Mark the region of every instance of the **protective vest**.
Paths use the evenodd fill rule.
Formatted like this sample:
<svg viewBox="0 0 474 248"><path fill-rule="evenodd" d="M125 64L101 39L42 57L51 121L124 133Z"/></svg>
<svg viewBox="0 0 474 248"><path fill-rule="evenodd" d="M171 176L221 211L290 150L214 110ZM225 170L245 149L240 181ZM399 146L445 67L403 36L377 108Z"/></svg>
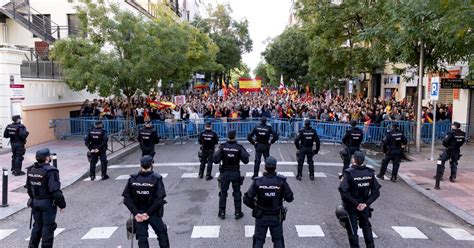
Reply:
<svg viewBox="0 0 474 248"><path fill-rule="evenodd" d="M301 144L304 147L312 147L316 140L317 134L315 130L313 128L309 127L310 128L304 128L300 130Z"/></svg>
<svg viewBox="0 0 474 248"><path fill-rule="evenodd" d="M360 129L356 127L347 131L345 136L344 137L343 141L346 146L351 147L355 147L359 148L363 140L363 131Z"/></svg>
<svg viewBox="0 0 474 248"><path fill-rule="evenodd" d="M129 181L129 185L132 195L134 202L138 209L142 210L147 209L151 206L156 197L157 182L161 179L161 176L152 173L142 174L140 173L132 175Z"/></svg>
<svg viewBox="0 0 474 248"><path fill-rule="evenodd" d="M141 145L150 146L155 144L156 142L156 137L153 137L153 133L155 132L154 128L148 128L144 127L146 128L141 129L139 134L140 136L140 141Z"/></svg>
<svg viewBox="0 0 474 248"><path fill-rule="evenodd" d="M4 138L10 138L10 143L25 143L25 141L27 134L21 135L20 132L20 128L24 128L24 126L23 124L13 123L8 125L7 125L5 134L6 134L7 137Z"/></svg>
<svg viewBox="0 0 474 248"><path fill-rule="evenodd" d="M256 178L255 182L257 189L257 207L263 210L265 214L279 214L281 209L283 206L283 186L285 181L284 177L277 175L271 175L269 176L265 176Z"/></svg>
<svg viewBox="0 0 474 248"><path fill-rule="evenodd" d="M447 150L458 151L459 151L461 146L465 143L465 136L466 136L465 132L464 132L460 130L453 130L452 132L448 132L447 136L446 137L443 141L443 145L449 149Z"/></svg>
<svg viewBox="0 0 474 248"><path fill-rule="evenodd" d="M272 129L270 126L264 125L260 125L256 127L255 126L256 132L256 141L257 143L261 143L268 144L270 139L270 134L271 136Z"/></svg>
<svg viewBox="0 0 474 248"><path fill-rule="evenodd" d="M349 175L349 191L352 197L358 200L358 202L365 202L368 200L371 190L374 174L373 170L369 168L365 167L352 167L345 170Z"/></svg>
<svg viewBox="0 0 474 248"><path fill-rule="evenodd" d="M33 196L34 199L44 199L53 198L49 191L48 182L48 171L53 170L58 170L48 164L37 164L38 163L28 168L27 175Z"/></svg>
<svg viewBox="0 0 474 248"><path fill-rule="evenodd" d="M227 142L223 144L221 148L222 150L222 166L221 168L225 171L239 171L240 169L241 149L243 149L241 145L240 144Z"/></svg>
<svg viewBox="0 0 474 248"><path fill-rule="evenodd" d="M104 139L105 131L101 128L94 128L89 132L90 140L90 141L92 148L99 148L102 143Z"/></svg>
<svg viewBox="0 0 474 248"><path fill-rule="evenodd" d="M204 150L214 150L216 143L217 145L218 139L217 141L217 136L213 131L209 130L204 130L200 135L199 141L202 146Z"/></svg>

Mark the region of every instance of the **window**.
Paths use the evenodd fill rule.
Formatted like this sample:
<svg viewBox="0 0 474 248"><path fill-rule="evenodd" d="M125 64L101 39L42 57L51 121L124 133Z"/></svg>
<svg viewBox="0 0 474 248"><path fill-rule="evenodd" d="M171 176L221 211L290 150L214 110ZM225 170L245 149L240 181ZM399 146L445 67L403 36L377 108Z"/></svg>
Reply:
<svg viewBox="0 0 474 248"><path fill-rule="evenodd" d="M69 36L78 35L79 33L80 24L79 19L76 14L67 14L68 26L68 34Z"/></svg>

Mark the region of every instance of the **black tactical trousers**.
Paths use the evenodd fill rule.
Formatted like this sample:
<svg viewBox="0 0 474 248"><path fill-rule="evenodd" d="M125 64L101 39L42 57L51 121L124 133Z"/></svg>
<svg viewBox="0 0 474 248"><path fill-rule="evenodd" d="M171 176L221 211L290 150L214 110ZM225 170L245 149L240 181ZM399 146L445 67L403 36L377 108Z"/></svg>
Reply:
<svg viewBox="0 0 474 248"><path fill-rule="evenodd" d="M455 179L457 174L457 171L458 161L460 158L460 153L457 151L453 151L445 150L441 155L440 153L440 158L438 159L436 176L441 179L443 177L445 168L445 162L450 159L450 163L451 173L450 177Z"/></svg>
<svg viewBox="0 0 474 248"><path fill-rule="evenodd" d="M108 162L107 160L106 151L104 150L103 152L102 150L96 153L91 153L90 170L90 176L95 176L96 169L96 165L100 157L101 169L101 176L103 176L107 175L107 166Z"/></svg>
<svg viewBox="0 0 474 248"><path fill-rule="evenodd" d="M256 218L255 223L255 232L253 238L253 248L263 248L265 241L267 231L269 228L272 239L273 245L274 243L274 248L285 248L284 244L283 229L282 222L278 215L263 215L259 218Z"/></svg>
<svg viewBox="0 0 474 248"><path fill-rule="evenodd" d="M381 163L380 175L382 176L386 173L389 162L392 161L393 165L392 172L392 176L397 176L401 160L402 153L387 153Z"/></svg>
<svg viewBox="0 0 474 248"><path fill-rule="evenodd" d="M240 189L241 187L241 180L240 171L221 171L218 181L219 186L220 190L219 195L219 211L225 213L227 196L228 194L227 192L229 188L230 184L232 184L234 201L235 213L241 213L242 198L242 194Z"/></svg>
<svg viewBox="0 0 474 248"><path fill-rule="evenodd" d="M359 248L358 227L359 225L362 230L365 242L367 248L374 248L374 242L371 223L369 222L370 211L368 207L363 210L364 211L359 211L355 209L346 209L350 220L350 225L346 225L346 229L348 234L349 242L351 248Z"/></svg>
<svg viewBox="0 0 474 248"><path fill-rule="evenodd" d="M13 143L11 144L12 152L11 171L15 172L17 173L21 171L22 167L22 162L24 159L24 157L23 157L26 151L25 149L25 145L22 143Z"/></svg>
<svg viewBox="0 0 474 248"><path fill-rule="evenodd" d="M302 176L302 171L305 158L306 156L308 165L310 175L314 175L314 163L313 158L314 154L312 148L313 147L304 147L303 145L299 151L298 161L297 176Z"/></svg>
<svg viewBox="0 0 474 248"><path fill-rule="evenodd" d="M154 144L152 145L148 145L144 146L146 145L141 146L142 152L142 157L148 155L152 157L153 159L156 153L155 150L155 146Z"/></svg>
<svg viewBox="0 0 474 248"><path fill-rule="evenodd" d="M343 161L343 168L342 172L344 175L344 171L348 168L349 168L351 162L351 158L353 154L357 151L360 151L360 148L358 147L350 147L346 148L347 151L347 155Z"/></svg>
<svg viewBox="0 0 474 248"><path fill-rule="evenodd" d="M200 163L199 175L203 175L206 165L207 163L207 167L206 176L211 176L212 171L212 167L213 159L214 149L210 150L203 149L201 154Z"/></svg>
<svg viewBox="0 0 474 248"><path fill-rule="evenodd" d="M42 240L42 248L49 248L53 247L54 231L57 226L55 222L56 215L57 211L57 207L53 205L53 201L50 199L42 199L40 200L34 199L32 203L32 213L34 220L34 224L32 230L29 244L28 248L35 248L39 247L40 240Z"/></svg>
<svg viewBox="0 0 474 248"><path fill-rule="evenodd" d="M270 150L270 146L269 144L257 143L255 146L255 157L254 172L254 176L258 176L259 168L260 170L261 158L263 154L264 160L265 161L269 156Z"/></svg>
<svg viewBox="0 0 474 248"><path fill-rule="evenodd" d="M157 236L158 241L160 248L170 248L169 241L167 230L167 227L164 223L161 217L155 215L151 215L147 221L141 222L137 222L137 226L136 234L139 248L149 248L148 237L148 225L150 225L154 231Z"/></svg>

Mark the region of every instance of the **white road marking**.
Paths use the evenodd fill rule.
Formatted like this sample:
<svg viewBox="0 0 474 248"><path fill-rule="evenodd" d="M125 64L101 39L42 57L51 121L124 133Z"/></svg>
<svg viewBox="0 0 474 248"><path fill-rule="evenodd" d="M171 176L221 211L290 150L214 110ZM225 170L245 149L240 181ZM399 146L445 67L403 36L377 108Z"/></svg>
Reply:
<svg viewBox="0 0 474 248"><path fill-rule="evenodd" d="M456 240L469 241L474 241L474 235L470 234L470 233L463 229L455 228L440 228L449 235Z"/></svg>
<svg viewBox="0 0 474 248"><path fill-rule="evenodd" d="M255 226L253 225L245 225L245 237L248 238L253 237L253 236L255 232ZM270 232L270 231L271 230L267 229L266 237L269 238L271 237Z"/></svg>
<svg viewBox="0 0 474 248"><path fill-rule="evenodd" d="M322 229L319 225L295 225L295 227L299 237L325 237L325 235Z"/></svg>
<svg viewBox="0 0 474 248"><path fill-rule="evenodd" d="M93 227L95 228L91 228L81 239L109 239L112 235L118 228L119 227Z"/></svg>
<svg viewBox="0 0 474 248"><path fill-rule="evenodd" d="M179 167L196 166L200 166L200 162L171 162L167 163L154 163L153 166L156 167ZM119 165L112 165L107 168L111 169L132 168L140 168L140 164L121 164ZM344 165L342 163L328 162L315 162L314 165L317 166L341 167ZM286 166L297 165L297 162L287 161L283 162L282 160L282 162L278 162L278 164L276 165L282 166ZM246 166L253 166L255 162L249 162Z"/></svg>
<svg viewBox="0 0 474 248"><path fill-rule="evenodd" d="M198 176L198 173L183 173L181 177L182 178L198 178L199 174Z"/></svg>
<svg viewBox="0 0 474 248"><path fill-rule="evenodd" d="M279 149L277 149L280 156L281 157L281 161L284 162L285 162L285 160L282 154L280 147L277 148Z"/></svg>
<svg viewBox="0 0 474 248"><path fill-rule="evenodd" d="M0 240L2 240L16 231L18 230L16 229L0 229Z"/></svg>
<svg viewBox="0 0 474 248"><path fill-rule="evenodd" d="M246 172L246 175L244 176L248 177L252 177L254 174L254 172ZM263 174L264 173L260 172L258 174L259 177L263 176Z"/></svg>
<svg viewBox="0 0 474 248"><path fill-rule="evenodd" d="M384 180L390 180L390 178L388 176L384 175Z"/></svg>
<svg viewBox="0 0 474 248"><path fill-rule="evenodd" d="M63 231L66 229L64 228L57 228L54 232L54 237L55 237ZM29 236L28 238L24 240L28 241L30 240L30 237Z"/></svg>
<svg viewBox="0 0 474 248"><path fill-rule="evenodd" d="M314 172L314 176L317 177L322 178L326 178L327 177L325 173L321 172Z"/></svg>
<svg viewBox="0 0 474 248"><path fill-rule="evenodd" d="M154 231L151 227L152 226L149 226L148 231L148 238L151 238L156 239L157 237L156 233Z"/></svg>
<svg viewBox="0 0 474 248"><path fill-rule="evenodd" d="M282 176L289 177L295 177L295 176L294 172L277 172L277 174L284 175Z"/></svg>
<svg viewBox="0 0 474 248"><path fill-rule="evenodd" d="M220 226L194 226L193 229L191 236L191 238L219 238Z"/></svg>
<svg viewBox="0 0 474 248"><path fill-rule="evenodd" d="M325 155L331 152L328 150L320 150L318 154L319 155Z"/></svg>
<svg viewBox="0 0 474 248"><path fill-rule="evenodd" d="M114 179L116 180L128 180L130 177L130 175L119 175L119 176Z"/></svg>
<svg viewBox="0 0 474 248"><path fill-rule="evenodd" d="M173 144L178 145L183 145L187 143L184 141L182 142L176 142Z"/></svg>
<svg viewBox="0 0 474 248"><path fill-rule="evenodd" d="M362 229L359 228L357 232L359 237L362 238L363 238L363 234ZM373 238L378 238L378 236L373 232L372 231Z"/></svg>
<svg viewBox="0 0 474 248"><path fill-rule="evenodd" d="M218 178L220 174L220 172L218 172L215 174L215 178Z"/></svg>
<svg viewBox="0 0 474 248"><path fill-rule="evenodd" d="M407 239L428 239L428 237L416 227L404 226L392 226L392 227L402 238Z"/></svg>

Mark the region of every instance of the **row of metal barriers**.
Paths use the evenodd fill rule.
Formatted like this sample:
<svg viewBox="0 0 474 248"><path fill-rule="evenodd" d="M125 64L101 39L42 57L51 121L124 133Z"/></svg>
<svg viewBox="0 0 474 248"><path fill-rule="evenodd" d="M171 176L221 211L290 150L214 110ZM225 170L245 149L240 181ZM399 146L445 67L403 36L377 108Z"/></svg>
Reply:
<svg viewBox="0 0 474 248"><path fill-rule="evenodd" d="M161 121L153 120L152 123L161 138L168 140L197 140L199 133L205 130L205 122L210 121L212 124L212 128L222 140L226 138L228 131L232 130L236 131L238 140L246 139L248 134L261 122L257 119L239 120L228 121L224 119L198 119L193 121ZM85 136L94 125L97 119L91 118L73 118L69 119L57 119L53 120L54 131L57 138L66 138L76 136ZM351 127L348 123L326 122L314 120L310 120L312 126L317 132L322 141L340 143L346 131ZM268 123L279 135L281 140L285 140L294 139L304 124L304 119L269 119ZM382 140L391 126L395 122L389 121L385 121L377 125L367 125L363 123L357 124L364 132L364 143L368 143L379 144ZM135 120L119 119L102 119L105 130L110 134L122 133L128 129L134 135L142 126L142 124L136 124ZM416 123L408 121L396 121L400 129L410 141L415 141ZM435 136L436 140L443 139L451 128L451 122L448 120L444 121L440 121L436 123ZM421 139L428 144L431 141L433 124L429 123L423 123L421 127ZM469 127L466 125L462 125L463 130L469 133Z"/></svg>

